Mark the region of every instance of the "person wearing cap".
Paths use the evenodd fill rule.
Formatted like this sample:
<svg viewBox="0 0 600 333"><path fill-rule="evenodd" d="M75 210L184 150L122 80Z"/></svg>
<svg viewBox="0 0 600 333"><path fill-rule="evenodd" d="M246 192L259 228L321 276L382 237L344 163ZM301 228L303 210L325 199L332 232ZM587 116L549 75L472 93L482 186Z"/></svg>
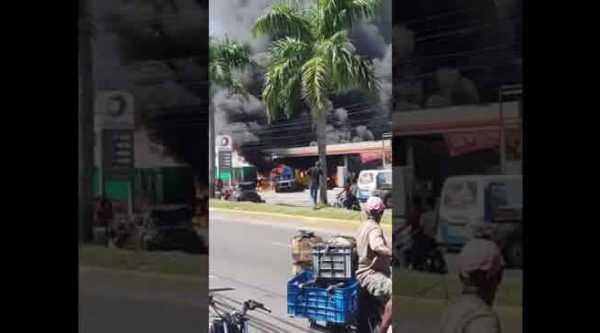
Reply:
<svg viewBox="0 0 600 333"><path fill-rule="evenodd" d="M358 257L358 268L356 272L356 276L361 286L374 296L382 299L385 306L379 332L386 332L391 324L392 314L392 300L391 296L392 292L391 269L390 264L392 252L385 239L380 223L385 209L385 205L380 197L371 196L366 202L364 208L368 218L360 224L356 234L356 245Z"/></svg>
<svg viewBox="0 0 600 333"><path fill-rule="evenodd" d="M473 239L465 245L458 257L459 271L459 277L463 287L463 293L450 305L442 325L442 333L501 333L501 327L499 319L496 313L492 308L497 289L502 279L503 270L505 265L499 247L493 242L486 239Z"/></svg>

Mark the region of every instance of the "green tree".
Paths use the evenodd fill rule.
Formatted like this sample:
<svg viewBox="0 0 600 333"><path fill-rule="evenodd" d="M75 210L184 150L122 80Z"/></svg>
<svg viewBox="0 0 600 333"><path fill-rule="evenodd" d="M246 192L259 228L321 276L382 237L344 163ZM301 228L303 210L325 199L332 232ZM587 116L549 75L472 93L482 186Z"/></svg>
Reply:
<svg viewBox="0 0 600 333"><path fill-rule="evenodd" d="M209 179L209 195L214 198L214 189L216 164L215 161L215 138L214 115L215 109L212 103L212 98L217 88L224 88L233 94L241 94L247 97L247 91L241 82L235 76L236 71L242 71L253 64L251 57L251 50L248 44L230 40L226 38L225 40L219 40L211 38L209 46L209 73L211 102L210 105L211 109L209 113L210 134L209 151L210 174Z"/></svg>
<svg viewBox="0 0 600 333"><path fill-rule="evenodd" d="M379 89L379 80L370 61L355 54L355 49L348 36L348 31L354 22L361 19L371 19L375 16L380 5L381 0L315 0L309 7L303 7L296 1L280 1L271 6L268 11L257 19L253 31L254 37L267 34L274 39L270 49L270 59L266 71L262 94L262 99L267 108L269 120L277 119L282 113L288 118L292 117L299 96L310 109L316 131L319 159L324 170L320 183L320 200L322 204L327 205L326 124L326 114L330 104L329 96L344 93L354 89L360 89L368 92L376 100Z"/></svg>

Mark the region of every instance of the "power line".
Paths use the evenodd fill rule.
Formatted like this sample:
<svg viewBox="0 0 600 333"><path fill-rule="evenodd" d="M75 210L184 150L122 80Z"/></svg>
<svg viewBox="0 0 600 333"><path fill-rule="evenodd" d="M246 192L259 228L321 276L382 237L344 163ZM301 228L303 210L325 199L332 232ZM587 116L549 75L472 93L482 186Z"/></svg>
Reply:
<svg viewBox="0 0 600 333"><path fill-rule="evenodd" d="M495 23L491 23L477 26L473 27L469 27L448 31L440 33L433 35L423 36L415 39L415 44L430 40L434 40L440 37L447 37L461 34L465 34L485 30L492 28L497 27L497 22ZM510 20L514 23L519 22L522 20L521 19L517 19L515 20Z"/></svg>
<svg viewBox="0 0 600 333"><path fill-rule="evenodd" d="M416 57L412 59L399 62L399 64L403 64L419 62L424 60L428 60L446 58L462 56L475 54L506 49L516 46L520 45L520 43L505 43L473 50L459 52L449 53L444 53L436 54L428 56Z"/></svg>

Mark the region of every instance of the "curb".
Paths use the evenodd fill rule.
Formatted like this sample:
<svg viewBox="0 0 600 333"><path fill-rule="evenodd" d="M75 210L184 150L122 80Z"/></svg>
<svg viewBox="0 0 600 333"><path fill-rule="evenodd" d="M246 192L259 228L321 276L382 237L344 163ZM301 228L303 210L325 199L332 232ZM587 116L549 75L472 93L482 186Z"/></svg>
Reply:
<svg viewBox="0 0 600 333"><path fill-rule="evenodd" d="M113 268L104 267L81 264L80 263L79 268L79 272L92 272L96 271L113 273L134 276L150 278L174 279L179 280L185 280L191 282L206 282L208 279L208 275L204 277L189 275L173 273L166 273L154 271L144 271Z"/></svg>
<svg viewBox="0 0 600 333"><path fill-rule="evenodd" d="M268 216L275 217L284 217L289 218L300 219L312 222L318 222L320 221L334 223L349 225L353 225L358 226L362 221L325 218L313 217L299 215L295 215L282 213L262 212L258 211L250 211L234 209L217 207L209 207L209 211L227 211L239 213L243 214ZM392 232L392 224L382 224L381 226L384 231Z"/></svg>

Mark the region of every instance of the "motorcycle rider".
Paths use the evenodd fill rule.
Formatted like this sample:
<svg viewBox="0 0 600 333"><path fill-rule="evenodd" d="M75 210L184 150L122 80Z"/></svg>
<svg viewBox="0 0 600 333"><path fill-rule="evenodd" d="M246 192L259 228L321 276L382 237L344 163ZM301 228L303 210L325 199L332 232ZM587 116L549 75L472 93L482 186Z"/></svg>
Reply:
<svg viewBox="0 0 600 333"><path fill-rule="evenodd" d="M392 320L392 287L390 261L392 255L392 251L385 240L383 231L380 224L385 208L385 206L381 198L373 196L366 201L364 208L368 218L362 222L357 231L356 236L356 245L358 257L358 268L356 272L356 276L362 288L366 289L373 296L382 298L385 305L381 320L380 332L387 332Z"/></svg>
<svg viewBox="0 0 600 333"><path fill-rule="evenodd" d="M493 303L497 289L502 279L504 261L497 245L491 240L479 238L475 238L465 245L458 257L459 267L459 277L463 287L463 293L451 305L442 326L442 333L501 333L500 321L497 314L491 307Z"/></svg>
<svg viewBox="0 0 600 333"><path fill-rule="evenodd" d="M349 176L345 185L343 193L344 193L344 202L343 204L344 208L352 210L354 206L355 206L358 199L356 196L356 192L357 188L356 182L350 177Z"/></svg>

